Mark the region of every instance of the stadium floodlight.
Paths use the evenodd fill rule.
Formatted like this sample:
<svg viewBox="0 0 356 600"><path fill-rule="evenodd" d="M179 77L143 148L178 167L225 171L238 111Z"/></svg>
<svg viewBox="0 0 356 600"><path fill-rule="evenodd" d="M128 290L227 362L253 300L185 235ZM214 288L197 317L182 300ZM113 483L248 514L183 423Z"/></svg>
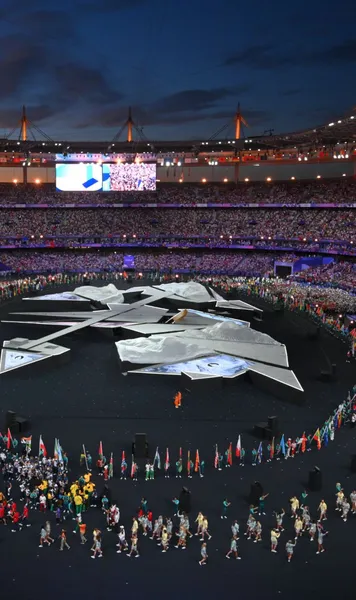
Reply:
<svg viewBox="0 0 356 600"><path fill-rule="evenodd" d="M342 173L344 174L341 176L346 177L346 173Z"/></svg>
<svg viewBox="0 0 356 600"><path fill-rule="evenodd" d="M295 177L293 176L292 175L291 180L295 180Z"/></svg>
<svg viewBox="0 0 356 600"><path fill-rule="evenodd" d="M321 179L321 176L319 175L318 174L316 178L318 179Z"/></svg>
<svg viewBox="0 0 356 600"><path fill-rule="evenodd" d="M244 182L245 180L245 182L249 182L249 178L245 178Z"/></svg>
<svg viewBox="0 0 356 600"><path fill-rule="evenodd" d="M17 184L18 182L17 178L16 180L15 178L13 181L14 184Z"/></svg>
<svg viewBox="0 0 356 600"><path fill-rule="evenodd" d="M272 181L271 177L267 177L266 181L267 179L267 182L271 182Z"/></svg>
<svg viewBox="0 0 356 600"><path fill-rule="evenodd" d="M226 178L224 178L223 182L226 183L228 182L228 179Z"/></svg>
<svg viewBox="0 0 356 600"><path fill-rule="evenodd" d="M207 179L206 181L206 178L204 178L200 181L202 181L202 183L206 183Z"/></svg>
<svg viewBox="0 0 356 600"><path fill-rule="evenodd" d="M41 183L41 180L37 178L35 180L35 184L37 184L37 185Z"/></svg>
<svg viewBox="0 0 356 600"><path fill-rule="evenodd" d="M342 121L340 120L338 120L338 124L342 123Z"/></svg>
<svg viewBox="0 0 356 600"><path fill-rule="evenodd" d="M334 126L335 123L333 122L331 123L329 123L329 127Z"/></svg>
<svg viewBox="0 0 356 600"><path fill-rule="evenodd" d="M356 117L352 116L351 115L350 119L354 119Z"/></svg>

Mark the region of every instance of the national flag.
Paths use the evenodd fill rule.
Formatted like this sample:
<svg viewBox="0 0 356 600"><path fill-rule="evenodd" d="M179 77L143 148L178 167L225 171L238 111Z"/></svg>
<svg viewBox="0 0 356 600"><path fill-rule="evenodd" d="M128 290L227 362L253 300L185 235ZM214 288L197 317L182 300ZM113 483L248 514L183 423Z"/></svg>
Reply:
<svg viewBox="0 0 356 600"><path fill-rule="evenodd" d="M232 445L231 441L228 448L227 461L228 465L232 466Z"/></svg>
<svg viewBox="0 0 356 600"><path fill-rule="evenodd" d="M7 436L7 450L9 450L11 446L12 444L13 446L13 441L11 432L9 428L8 427Z"/></svg>
<svg viewBox="0 0 356 600"><path fill-rule="evenodd" d="M329 431L327 426L326 425L323 435L323 439L322 437L325 446L327 447L328 446L329 438Z"/></svg>
<svg viewBox="0 0 356 600"><path fill-rule="evenodd" d="M199 472L200 464L200 460L199 451L197 448L196 452L195 461L195 466L194 468L195 472Z"/></svg>
<svg viewBox="0 0 356 600"><path fill-rule="evenodd" d="M334 416L333 422L334 424L334 429L337 429L338 427L338 414L337 412Z"/></svg>
<svg viewBox="0 0 356 600"><path fill-rule="evenodd" d="M270 448L270 459L272 460L274 458L275 446L275 437L273 437L272 440Z"/></svg>
<svg viewBox="0 0 356 600"><path fill-rule="evenodd" d="M133 454L132 456L131 463L131 471L130 475L131 479L133 479L135 475L136 471L136 465Z"/></svg>
<svg viewBox="0 0 356 600"><path fill-rule="evenodd" d="M123 449L122 453L121 466L121 472L124 472L125 470L125 452Z"/></svg>
<svg viewBox="0 0 356 600"><path fill-rule="evenodd" d="M280 445L281 451L284 456L286 455L286 448L284 434L283 434L280 441Z"/></svg>
<svg viewBox="0 0 356 600"><path fill-rule="evenodd" d="M259 458L259 460L262 460L263 450L263 446L261 441L258 447L257 454L257 455Z"/></svg>
<svg viewBox="0 0 356 600"><path fill-rule="evenodd" d="M27 449L31 450L32 440L32 435L28 437L25 437L21 438L21 443L23 443L27 448Z"/></svg>
<svg viewBox="0 0 356 600"><path fill-rule="evenodd" d="M98 454L100 459L102 460L102 459L104 455L103 450L103 446L102 441L100 441L99 446Z"/></svg>
<svg viewBox="0 0 356 600"><path fill-rule="evenodd" d="M113 478L113 453L111 453L109 465L109 478Z"/></svg>
<svg viewBox="0 0 356 600"><path fill-rule="evenodd" d="M167 472L168 471L170 466L170 463L169 450L167 446L166 451L165 461L164 468Z"/></svg>
<svg viewBox="0 0 356 600"><path fill-rule="evenodd" d="M182 457L182 447L180 447L179 450L179 458L181 461Z"/></svg>
<svg viewBox="0 0 356 600"><path fill-rule="evenodd" d="M58 455L57 442L57 438L55 438L54 445L54 450L53 455L54 459L58 460Z"/></svg>
<svg viewBox="0 0 356 600"><path fill-rule="evenodd" d="M320 432L319 428L318 428L313 436L313 438L311 438L317 442L317 447L319 451L321 447L321 439Z"/></svg>
<svg viewBox="0 0 356 600"><path fill-rule="evenodd" d="M157 445L154 459L154 465L155 467L157 462L157 467L160 471L161 467L161 461L158 447Z"/></svg>
<svg viewBox="0 0 356 600"><path fill-rule="evenodd" d="M218 468L219 462L219 458L218 445L216 444L215 450L214 467L216 469Z"/></svg>
<svg viewBox="0 0 356 600"><path fill-rule="evenodd" d="M235 454L238 459L241 455L241 437L239 434L236 446Z"/></svg>
<svg viewBox="0 0 356 600"><path fill-rule="evenodd" d="M306 436L304 431L301 440L301 451L303 454L306 450L307 437Z"/></svg>
<svg viewBox="0 0 356 600"><path fill-rule="evenodd" d="M54 458L56 458L59 462L63 462L63 456L62 449L59 442L59 439L55 439L54 454Z"/></svg>
<svg viewBox="0 0 356 600"><path fill-rule="evenodd" d="M190 462L191 464L190 455L190 450L188 450L187 459L187 469L188 477L190 476L191 470L191 466Z"/></svg>
<svg viewBox="0 0 356 600"><path fill-rule="evenodd" d="M339 411L338 413L337 424L337 428L340 428L342 424L342 411Z"/></svg>
<svg viewBox="0 0 356 600"><path fill-rule="evenodd" d="M39 442L39 456L44 455L42 456L47 457L47 451L42 438L42 435L40 435Z"/></svg>

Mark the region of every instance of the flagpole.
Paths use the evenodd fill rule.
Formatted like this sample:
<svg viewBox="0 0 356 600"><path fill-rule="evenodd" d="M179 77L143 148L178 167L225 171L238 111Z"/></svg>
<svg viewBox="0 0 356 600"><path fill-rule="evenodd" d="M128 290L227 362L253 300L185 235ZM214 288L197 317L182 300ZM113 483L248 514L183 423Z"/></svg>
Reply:
<svg viewBox="0 0 356 600"><path fill-rule="evenodd" d="M83 443L83 451L85 458L86 467L88 472L89 472L89 469L87 460L87 456L85 446Z"/></svg>

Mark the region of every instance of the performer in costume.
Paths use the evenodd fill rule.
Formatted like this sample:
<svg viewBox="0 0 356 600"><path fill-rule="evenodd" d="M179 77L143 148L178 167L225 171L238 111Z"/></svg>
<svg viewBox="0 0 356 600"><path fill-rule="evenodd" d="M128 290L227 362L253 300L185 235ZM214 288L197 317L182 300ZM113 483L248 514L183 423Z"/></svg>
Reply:
<svg viewBox="0 0 356 600"><path fill-rule="evenodd" d="M118 537L119 539L119 543L115 545L118 547L117 553L121 553L123 551L127 551L128 549L128 544L126 540L126 536L124 526L120 526Z"/></svg>
<svg viewBox="0 0 356 600"><path fill-rule="evenodd" d="M226 497L223 501L222 512L221 519L227 519L227 514L228 508L231 504L232 503L228 501Z"/></svg>
<svg viewBox="0 0 356 600"><path fill-rule="evenodd" d="M245 463L245 458L246 452L244 448L242 447L240 451L240 459L239 466L244 467Z"/></svg>
<svg viewBox="0 0 356 600"><path fill-rule="evenodd" d="M294 548L296 545L295 541L294 543L290 540L286 543L286 547L285 545L287 555L288 563L289 561L290 563L294 553Z"/></svg>
<svg viewBox="0 0 356 600"><path fill-rule="evenodd" d="M232 525L231 526L232 537L236 540L240 539L239 536L240 530L240 526L237 521L234 521Z"/></svg>
<svg viewBox="0 0 356 600"><path fill-rule="evenodd" d="M321 521L323 520L327 520L327 505L323 498L319 505L318 509L320 512L319 520Z"/></svg>
<svg viewBox="0 0 356 600"><path fill-rule="evenodd" d="M241 557L238 556L237 542L235 538L232 538L230 545L230 550L227 552L226 557L226 558L230 559L230 555L233 554L236 560L241 560Z"/></svg>
<svg viewBox="0 0 356 600"><path fill-rule="evenodd" d="M135 553L135 558L137 558L140 556L138 550L138 540L137 536L132 536L131 541L131 545L130 552L125 556L130 557L132 557L133 553Z"/></svg>
<svg viewBox="0 0 356 600"><path fill-rule="evenodd" d="M291 517L294 518L297 516L297 512L299 508L299 501L297 497L295 496L294 496L290 499L291 509Z"/></svg>
<svg viewBox="0 0 356 600"><path fill-rule="evenodd" d="M271 552L273 553L277 553L278 538L280 537L280 533L277 530L273 529L271 531Z"/></svg>
<svg viewBox="0 0 356 600"><path fill-rule="evenodd" d="M199 561L199 565L201 566L206 564L208 558L207 549L207 544L205 543L203 543L201 547L201 560Z"/></svg>

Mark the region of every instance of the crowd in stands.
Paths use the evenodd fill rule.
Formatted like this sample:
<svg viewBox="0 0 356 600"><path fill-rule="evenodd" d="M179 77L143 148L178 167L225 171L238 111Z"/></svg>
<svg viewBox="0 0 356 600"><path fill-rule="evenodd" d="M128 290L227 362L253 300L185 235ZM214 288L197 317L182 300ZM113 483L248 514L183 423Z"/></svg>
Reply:
<svg viewBox="0 0 356 600"><path fill-rule="evenodd" d="M304 282L315 285L321 285L331 287L336 287L351 291L356 291L356 264L354 263L339 261L341 262L333 262L328 265L326 265L314 268L310 268L295 275L293 278L296 282Z"/></svg>
<svg viewBox="0 0 356 600"><path fill-rule="evenodd" d="M0 184L0 204L15 203L44 204L58 205L69 204L81 205L90 204L96 205L118 203L130 203L135 202L145 204L153 203L166 204L173 204L226 203L241 205L264 203L270 204L281 203L285 205L329 203L350 204L356 202L356 183L354 179L345 178L334 180L307 182L303 181L275 182L240 182L232 188L229 184L213 185L205 184L197 185L175 184L164 186L159 184L156 191L104 192L57 192L53 184Z"/></svg>
<svg viewBox="0 0 356 600"><path fill-rule="evenodd" d="M273 267L275 256L267 254L255 254L216 252L212 253L197 253L171 251L163 254L143 253L135 253L135 267L138 272L152 272L163 273L183 271L189 273L226 273L244 275L263 275L273 271ZM105 253L101 252L68 252L15 251L0 254L0 263L10 269L12 273L85 272L119 272L123 270L124 258L124 253L120 252Z"/></svg>
<svg viewBox="0 0 356 600"><path fill-rule="evenodd" d="M88 236L92 238L100 237L125 236L138 241L147 238L177 236L182 238L195 236L209 238L213 240L243 238L247 237L258 238L264 244L279 238L289 240L294 238L298 241L316 242L322 239L351 241L356 240L355 212L350 209L336 209L332 211L324 209L264 209L191 209L123 208L119 209L3 209L0 213L0 236L27 238L43 236Z"/></svg>

